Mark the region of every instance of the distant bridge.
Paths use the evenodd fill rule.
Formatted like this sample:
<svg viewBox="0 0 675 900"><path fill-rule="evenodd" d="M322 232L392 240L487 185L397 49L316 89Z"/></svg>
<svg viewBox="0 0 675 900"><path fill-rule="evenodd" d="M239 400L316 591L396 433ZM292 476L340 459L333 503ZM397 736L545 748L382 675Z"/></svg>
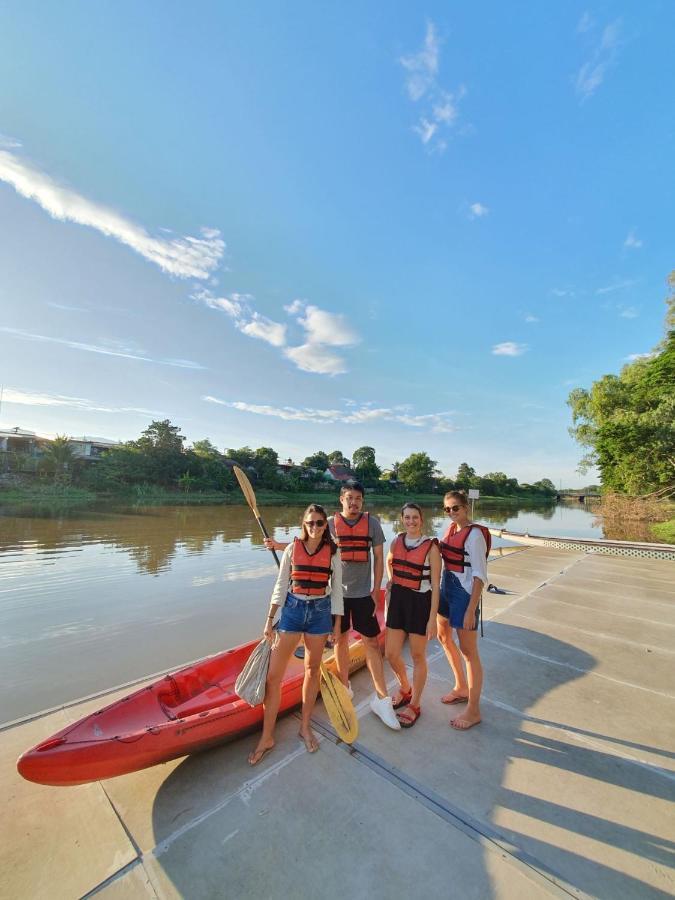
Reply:
<svg viewBox="0 0 675 900"><path fill-rule="evenodd" d="M599 500L602 496L598 493L590 493L578 491L563 491L556 494L556 501L559 501L563 499L575 499L580 503L584 503L593 500Z"/></svg>

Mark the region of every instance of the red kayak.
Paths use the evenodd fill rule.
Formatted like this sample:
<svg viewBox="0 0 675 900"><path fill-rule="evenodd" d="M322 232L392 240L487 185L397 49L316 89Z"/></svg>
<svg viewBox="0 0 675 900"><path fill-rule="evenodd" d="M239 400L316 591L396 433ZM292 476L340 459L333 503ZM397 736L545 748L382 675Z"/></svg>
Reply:
<svg viewBox="0 0 675 900"><path fill-rule="evenodd" d="M70 725L22 755L17 762L18 771L27 780L42 784L59 786L83 784L125 774L211 747L259 727L263 717L263 706L251 707L235 694L234 684L246 661L257 644L257 640L203 660L169 675ZM300 704L304 663L292 656L282 683L280 714ZM359 635L352 631L350 635L350 672L365 665L365 651ZM377 613L381 626L383 618L382 599ZM332 652L326 666L334 668Z"/></svg>

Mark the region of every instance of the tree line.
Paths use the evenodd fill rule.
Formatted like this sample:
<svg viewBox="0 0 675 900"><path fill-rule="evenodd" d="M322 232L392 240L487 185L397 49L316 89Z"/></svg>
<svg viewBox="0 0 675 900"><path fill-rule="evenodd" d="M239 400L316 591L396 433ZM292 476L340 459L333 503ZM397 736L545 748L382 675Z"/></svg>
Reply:
<svg viewBox="0 0 675 900"><path fill-rule="evenodd" d="M664 338L654 351L625 365L619 375L609 374L594 382L590 389L577 388L571 392L567 401L572 411L573 426L569 432L587 451L580 464L580 470L585 471L591 466L597 466L600 471L604 489L634 495L655 494L666 497L675 493L675 270L668 277L669 291Z"/></svg>
<svg viewBox="0 0 675 900"><path fill-rule="evenodd" d="M281 471L278 453L271 447L228 448L221 452L209 439L198 440L188 447L179 427L167 420L153 421L136 440L128 441L106 451L95 461L78 460L73 455L66 436L59 436L45 452L42 469L56 480L102 492L117 492L145 485L191 492L226 491L237 489L231 466L235 463L245 469L256 487L293 493L327 486L325 472L330 466L339 465L366 487L385 492L439 493L458 488L477 488L484 494L496 496L551 497L556 493L553 483L545 478L533 484L519 484L518 480L499 471L480 475L465 462L460 465L455 477L446 477L437 468L437 463L425 452L414 453L385 471L376 464L376 450L369 445L356 449L350 459L339 450L327 452L320 450L308 456L299 464Z"/></svg>

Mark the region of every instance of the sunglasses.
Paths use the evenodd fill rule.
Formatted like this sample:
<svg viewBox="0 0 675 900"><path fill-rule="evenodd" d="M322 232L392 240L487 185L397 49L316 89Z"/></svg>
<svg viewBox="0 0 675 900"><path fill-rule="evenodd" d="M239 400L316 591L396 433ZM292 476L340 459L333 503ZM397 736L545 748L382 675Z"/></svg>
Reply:
<svg viewBox="0 0 675 900"><path fill-rule="evenodd" d="M326 519L319 519L315 520L306 520L304 524L309 528L314 527L323 527L326 523Z"/></svg>
<svg viewBox="0 0 675 900"><path fill-rule="evenodd" d="M444 506L444 511L447 513L455 513L460 510L463 506L459 505L456 504L452 506Z"/></svg>

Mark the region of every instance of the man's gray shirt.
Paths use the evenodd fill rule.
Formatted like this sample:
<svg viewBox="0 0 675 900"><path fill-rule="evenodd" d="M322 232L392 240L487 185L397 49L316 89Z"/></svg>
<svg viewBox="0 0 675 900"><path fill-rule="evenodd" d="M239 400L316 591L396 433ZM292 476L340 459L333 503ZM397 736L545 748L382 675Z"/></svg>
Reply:
<svg viewBox="0 0 675 900"><path fill-rule="evenodd" d="M368 562L361 563L342 560L343 582L343 593L345 598L358 598L370 595L372 588L372 553L368 552ZM384 532L378 519L369 513L369 535L372 540L372 547L377 547L383 545L385 541ZM334 518L332 515L328 520L331 535L336 538ZM354 525L359 517L351 519L344 518L349 525Z"/></svg>

